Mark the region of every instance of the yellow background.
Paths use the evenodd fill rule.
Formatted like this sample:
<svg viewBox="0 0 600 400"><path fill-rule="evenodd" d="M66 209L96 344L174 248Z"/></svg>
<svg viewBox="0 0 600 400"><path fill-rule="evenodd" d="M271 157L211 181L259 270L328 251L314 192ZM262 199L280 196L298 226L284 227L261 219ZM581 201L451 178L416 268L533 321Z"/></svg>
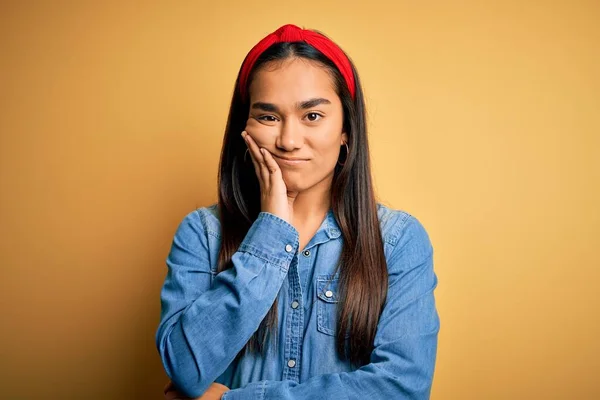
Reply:
<svg viewBox="0 0 600 400"><path fill-rule="evenodd" d="M216 173L223 130L235 76L246 52L262 37L286 22L324 31L352 56L362 77L368 105L374 174L380 201L415 215L426 227L434 244L436 269L440 282L437 297L442 326L432 399L600 399L599 243L600 233L600 4L596 1L550 1L546 2L432 1L307 1L264 1L178 2L2 2L0 9L0 239L1 260L0 397L8 399L76 398L97 399L159 399L166 380L153 341L159 315L159 291L166 271L164 262L176 227L187 212L216 201Z"/></svg>

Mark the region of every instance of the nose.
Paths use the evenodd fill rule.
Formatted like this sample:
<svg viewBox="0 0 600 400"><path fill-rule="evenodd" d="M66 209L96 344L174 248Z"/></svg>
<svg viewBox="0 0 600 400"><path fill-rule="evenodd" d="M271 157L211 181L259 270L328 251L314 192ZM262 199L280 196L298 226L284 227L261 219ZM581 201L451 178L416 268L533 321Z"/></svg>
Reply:
<svg viewBox="0 0 600 400"><path fill-rule="evenodd" d="M276 140L276 146L280 149L289 152L293 151L302 147L304 139L301 127L294 123L294 121L286 120L281 125L280 131L278 136Z"/></svg>

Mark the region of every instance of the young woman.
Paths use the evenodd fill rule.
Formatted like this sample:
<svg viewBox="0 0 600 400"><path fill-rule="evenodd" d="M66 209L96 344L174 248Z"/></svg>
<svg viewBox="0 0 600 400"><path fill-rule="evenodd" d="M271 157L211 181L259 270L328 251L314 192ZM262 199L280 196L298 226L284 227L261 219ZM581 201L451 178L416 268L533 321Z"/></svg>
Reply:
<svg viewBox="0 0 600 400"><path fill-rule="evenodd" d="M410 214L378 204L373 193L366 128L364 99L358 75L350 59L335 43L320 33L287 24L261 40L246 56L236 82L220 159L218 204L193 211L182 220L167 258L168 272L161 295L162 315L155 340L166 371L171 380L165 391L167 398L238 399L429 399L435 363L439 322L434 296L437 279L433 269L431 241L421 223Z"/></svg>

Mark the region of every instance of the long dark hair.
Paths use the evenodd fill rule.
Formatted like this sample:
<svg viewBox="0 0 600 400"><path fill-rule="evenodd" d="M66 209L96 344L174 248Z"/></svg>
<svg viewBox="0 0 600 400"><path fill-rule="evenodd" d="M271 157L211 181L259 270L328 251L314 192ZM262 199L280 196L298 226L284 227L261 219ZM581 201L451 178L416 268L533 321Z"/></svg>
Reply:
<svg viewBox="0 0 600 400"><path fill-rule="evenodd" d="M331 191L332 210L343 236L343 248L339 263L339 303L336 340L338 355L356 366L368 364L372 350L378 322L387 296L388 275L371 176L364 98L358 75L352 63L356 86L355 99L351 96L345 81L336 66L320 52L305 42L276 43L261 54L255 64L248 81L249 86L253 75L267 63L278 62L293 57L306 59L319 64L329 72L342 103L344 118L343 127L348 136L348 151L343 160L343 166L336 164ZM260 186L254 170L244 160L246 145L240 135L245 128L250 106L240 93L238 73L222 147L219 171L219 197L218 206L222 229L222 242L219 255L219 272L232 267L231 259L260 212ZM246 351L262 352L270 335L276 333L277 323L277 299L254 334L239 353L238 358Z"/></svg>

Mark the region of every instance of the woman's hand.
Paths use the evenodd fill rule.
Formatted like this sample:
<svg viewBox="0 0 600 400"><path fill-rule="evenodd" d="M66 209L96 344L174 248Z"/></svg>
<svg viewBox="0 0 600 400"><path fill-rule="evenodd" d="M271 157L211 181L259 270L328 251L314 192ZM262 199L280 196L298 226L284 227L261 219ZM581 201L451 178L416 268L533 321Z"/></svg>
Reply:
<svg viewBox="0 0 600 400"><path fill-rule="evenodd" d="M169 381L164 390L165 399L168 400L220 400L223 394L231 389L221 384L217 383L212 383L205 393L201 396L194 399L189 397L185 396L177 391L172 381Z"/></svg>
<svg viewBox="0 0 600 400"><path fill-rule="evenodd" d="M286 185L283 179L281 169L270 152L263 148L260 148L251 136L246 131L242 131L242 135L248 147L260 185L261 195L261 211L268 212L281 218L291 224L293 221L293 205L295 198L294 194L288 193Z"/></svg>

